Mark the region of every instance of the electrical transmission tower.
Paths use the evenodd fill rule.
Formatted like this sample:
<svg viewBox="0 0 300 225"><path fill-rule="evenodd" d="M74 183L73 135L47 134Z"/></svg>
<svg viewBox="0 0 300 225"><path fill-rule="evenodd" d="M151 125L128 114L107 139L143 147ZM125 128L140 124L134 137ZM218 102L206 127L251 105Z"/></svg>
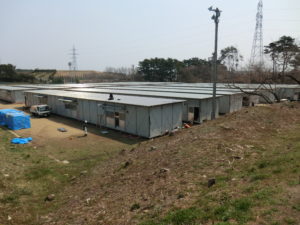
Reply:
<svg viewBox="0 0 300 225"><path fill-rule="evenodd" d="M256 20L256 24L253 42L251 54L250 64L253 66L253 65L257 65L261 66L264 64L263 51L263 2L264 1L260 0L259 1L257 8Z"/></svg>
<svg viewBox="0 0 300 225"><path fill-rule="evenodd" d="M72 49L71 51L72 51L70 55L71 55L71 60L73 61L68 63L70 70L72 70L76 71L78 69L77 62L77 56L78 54L75 47L74 45Z"/></svg>

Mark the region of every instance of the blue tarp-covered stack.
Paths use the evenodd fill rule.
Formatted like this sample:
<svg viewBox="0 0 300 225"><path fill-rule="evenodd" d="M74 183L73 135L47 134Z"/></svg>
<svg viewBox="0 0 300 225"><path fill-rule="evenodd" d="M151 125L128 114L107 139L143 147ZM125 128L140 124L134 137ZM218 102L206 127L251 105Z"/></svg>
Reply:
<svg viewBox="0 0 300 225"><path fill-rule="evenodd" d="M7 125L9 129L14 130L26 129L31 127L30 120L30 116L23 113L8 113L6 116Z"/></svg>
<svg viewBox="0 0 300 225"><path fill-rule="evenodd" d="M4 126L7 125L6 120L6 114L11 113L18 113L22 112L14 109L1 109L0 112L0 125Z"/></svg>
<svg viewBox="0 0 300 225"><path fill-rule="evenodd" d="M3 109L5 110L0 110L0 125L6 125L9 129L13 130L26 129L31 127L30 120L30 116L25 114L21 111L16 110L12 109Z"/></svg>

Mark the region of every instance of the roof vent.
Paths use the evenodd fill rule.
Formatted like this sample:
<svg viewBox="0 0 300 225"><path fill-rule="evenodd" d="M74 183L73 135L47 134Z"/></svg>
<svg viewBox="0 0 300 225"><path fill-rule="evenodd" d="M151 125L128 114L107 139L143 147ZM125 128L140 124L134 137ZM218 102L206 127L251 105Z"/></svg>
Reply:
<svg viewBox="0 0 300 225"><path fill-rule="evenodd" d="M113 94L111 93L110 92L108 100L114 100Z"/></svg>

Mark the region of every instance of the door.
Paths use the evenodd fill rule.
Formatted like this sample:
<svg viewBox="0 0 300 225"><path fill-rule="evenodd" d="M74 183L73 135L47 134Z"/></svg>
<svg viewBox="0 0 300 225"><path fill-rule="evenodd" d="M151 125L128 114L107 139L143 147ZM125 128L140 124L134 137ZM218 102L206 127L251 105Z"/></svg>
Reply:
<svg viewBox="0 0 300 225"><path fill-rule="evenodd" d="M120 125L119 114L118 112L115 112L115 128L119 128Z"/></svg>
<svg viewBox="0 0 300 225"><path fill-rule="evenodd" d="M98 122L97 120L97 125L102 126L102 125L105 126L105 112L102 104L98 104L98 109L97 118Z"/></svg>
<svg viewBox="0 0 300 225"><path fill-rule="evenodd" d="M200 111L199 107L194 107L194 122L201 122L199 121L200 115Z"/></svg>

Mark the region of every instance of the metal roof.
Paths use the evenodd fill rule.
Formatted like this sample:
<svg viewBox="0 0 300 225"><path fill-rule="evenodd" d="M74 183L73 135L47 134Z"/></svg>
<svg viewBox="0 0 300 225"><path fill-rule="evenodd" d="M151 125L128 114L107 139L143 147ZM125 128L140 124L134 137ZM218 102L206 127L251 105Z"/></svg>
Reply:
<svg viewBox="0 0 300 225"><path fill-rule="evenodd" d="M12 87L23 87L33 89L49 89L47 90L54 89L65 89L69 87L64 86L48 85L16 85Z"/></svg>
<svg viewBox="0 0 300 225"><path fill-rule="evenodd" d="M32 88L23 87L9 86L0 86L0 90L13 91L17 91L28 90L32 90Z"/></svg>
<svg viewBox="0 0 300 225"><path fill-rule="evenodd" d="M102 87L102 89L117 90L123 90L142 91L159 92L163 92L182 93L201 94L212 94L213 92L212 88L200 88L196 89L186 88L164 87L143 87L136 86L132 87ZM244 94L240 91L232 91L228 89L224 90L217 89L217 95L229 95Z"/></svg>
<svg viewBox="0 0 300 225"><path fill-rule="evenodd" d="M77 89L70 89L70 91L84 92L97 93L109 93L125 95L141 96L165 98L180 99L191 100L196 100L207 99L212 98L212 95L208 94L204 94L186 93L182 93L164 92L148 91L128 90L120 90L112 88L113 89L95 88L81 88ZM219 95L217 95L217 97L222 97Z"/></svg>
<svg viewBox="0 0 300 225"><path fill-rule="evenodd" d="M233 84L229 83L219 83L218 82L217 87L226 87L224 88L232 87L237 86L235 87L254 89L261 87L263 90L263 87L268 88L270 85L273 89L274 87L281 88L300 88L300 85L294 84L263 84L265 85L260 84L256 84L238 83ZM171 84L167 86L180 87L211 87L214 85L211 83L177 83L175 84Z"/></svg>
<svg viewBox="0 0 300 225"><path fill-rule="evenodd" d="M213 87L198 87L192 86L188 87L184 86L174 86L170 85L166 86L146 86L140 85L142 86L130 86L130 88L147 88L164 89L168 89L185 90L211 90L211 92ZM217 87L217 91L235 92L240 92L242 91L238 88L222 87ZM242 89L245 91L250 91L248 92L255 91L252 89Z"/></svg>
<svg viewBox="0 0 300 225"><path fill-rule="evenodd" d="M54 84L50 86L59 87L74 88L83 88L92 87L96 87L100 84L88 83L77 83L79 84L75 83L77 84L71 83L67 84ZM110 86L112 85L107 85Z"/></svg>
<svg viewBox="0 0 300 225"><path fill-rule="evenodd" d="M86 93L70 91L52 90L35 90L31 91L26 92L31 93L45 95L56 96L68 98L82 99L113 103L130 105L143 106L147 107L163 105L177 103L184 102L183 100L173 99L158 98L144 97L135 96L121 95L114 95L114 100L108 100L109 95L108 94L100 93L90 93L86 92Z"/></svg>

